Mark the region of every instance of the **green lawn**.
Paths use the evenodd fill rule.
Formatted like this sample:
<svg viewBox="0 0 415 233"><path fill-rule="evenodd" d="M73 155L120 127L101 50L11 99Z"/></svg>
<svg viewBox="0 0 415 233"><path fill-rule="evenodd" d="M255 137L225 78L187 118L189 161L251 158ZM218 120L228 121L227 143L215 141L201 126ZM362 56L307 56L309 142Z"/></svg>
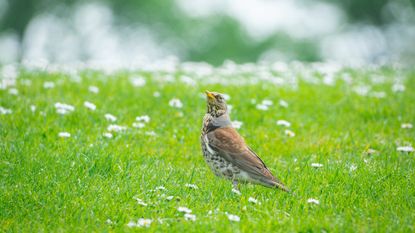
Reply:
<svg viewBox="0 0 415 233"><path fill-rule="evenodd" d="M415 146L415 128L401 128L404 123L415 124L415 73L410 70L395 70L391 68L345 69L326 75L314 67L290 67L286 70L272 72L265 66L252 71L242 72L243 67L238 66L215 70L205 78L192 73L192 68L180 68L174 72L150 71L120 71L111 73L86 69L79 72L49 71L21 69L15 84L0 91L0 118L0 232L128 232L133 231L166 232L415 232L415 153L396 151L399 146ZM215 177L203 160L199 139L202 120L207 105L202 94L205 89L225 93L231 97L228 103L233 106L230 118L243 122L239 131L276 176L280 178L295 194L291 194L250 184L240 185L241 196L231 192L231 182ZM74 106L74 110L64 115L58 114L55 106L58 102ZM128 223L140 218L151 219L150 227L129 227ZM150 121L142 128L133 128L136 116L149 115ZM286 127L275 124L280 119L290 121L295 137L285 135ZM188 207L196 217L196 221L186 220L177 207ZM111 124L127 127L120 132L112 132L112 139L104 136ZM265 111L256 108L264 100L270 100L274 103ZM134 86L131 80L142 76L146 82L141 86ZM173 107L168 104L174 98L181 100L182 108ZM228 214L240 216L240 222L228 220ZM96 104L96 111L84 106L85 101ZM118 118L112 123L103 116L108 113ZM89 86L99 87L99 93L89 92ZM71 133L68 138L58 136L61 131ZM281 99L288 103L288 107L279 106ZM320 204L308 203L310 198L318 200ZM198 189L189 188L185 184L196 184ZM270 81L267 75L272 73L277 78ZM255 204L247 200L251 197L259 201ZM318 169L312 163L322 164ZM143 84L140 78L135 84ZM367 153L371 148L375 153Z"/></svg>

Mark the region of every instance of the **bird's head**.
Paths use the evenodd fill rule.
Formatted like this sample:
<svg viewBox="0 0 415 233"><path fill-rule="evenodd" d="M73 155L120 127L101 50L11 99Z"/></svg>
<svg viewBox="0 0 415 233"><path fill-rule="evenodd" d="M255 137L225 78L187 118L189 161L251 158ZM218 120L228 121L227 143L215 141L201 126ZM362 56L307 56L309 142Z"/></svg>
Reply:
<svg viewBox="0 0 415 233"><path fill-rule="evenodd" d="M208 113L216 117L220 116L226 113L227 113L227 107L225 99L223 95L219 93L215 92L213 92L205 91L205 92L207 99L207 113Z"/></svg>

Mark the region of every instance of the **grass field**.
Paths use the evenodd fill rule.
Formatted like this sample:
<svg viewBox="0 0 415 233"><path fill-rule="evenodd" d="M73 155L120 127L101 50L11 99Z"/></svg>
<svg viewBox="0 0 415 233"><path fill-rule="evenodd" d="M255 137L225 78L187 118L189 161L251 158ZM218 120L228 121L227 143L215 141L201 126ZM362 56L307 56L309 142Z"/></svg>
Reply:
<svg viewBox="0 0 415 233"><path fill-rule="evenodd" d="M86 69L80 71L25 69L3 72L3 84L0 93L0 232L117 232L122 231L177 232L415 232L415 153L398 151L415 145L415 128L409 128L415 121L415 72L382 67L333 70L316 66L262 67L227 66L217 69L187 65L171 71L126 71L108 72ZM206 89L225 93L231 96L227 103L232 105L231 118L243 123L239 131L276 176L294 191L294 195L260 186L240 185L241 196L231 192L231 182L214 177L203 160L199 139L202 120L207 105L202 92ZM193 213L186 220L183 212L178 211L178 207L187 207ZM148 226L136 226L139 218L152 220ZM291 123L290 127L277 125L277 120L285 120ZM104 115L109 113L118 118L113 122ZM231 221L231 214L240 217L240 221ZM286 135L286 128L295 133L294 137Z"/></svg>

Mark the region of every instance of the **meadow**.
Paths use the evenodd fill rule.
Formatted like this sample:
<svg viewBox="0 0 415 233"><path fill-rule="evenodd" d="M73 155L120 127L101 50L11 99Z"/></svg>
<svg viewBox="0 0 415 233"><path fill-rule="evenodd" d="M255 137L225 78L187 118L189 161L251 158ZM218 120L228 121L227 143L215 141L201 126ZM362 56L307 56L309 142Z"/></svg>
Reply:
<svg viewBox="0 0 415 233"><path fill-rule="evenodd" d="M414 155L415 135L415 71L408 69L393 67L362 67L352 68L323 64L259 64L237 65L230 62L216 69L205 64L181 63L171 66L108 70L91 67L72 68L62 67L2 67L0 94L0 232L132 232L137 231L158 232L415 232L415 159ZM202 119L206 110L205 89L228 94L228 104L232 105L231 117L240 133L263 160L271 171L294 192L289 194L282 191L249 184L240 184L240 195L232 191L231 182L214 177L203 159L199 141Z"/></svg>

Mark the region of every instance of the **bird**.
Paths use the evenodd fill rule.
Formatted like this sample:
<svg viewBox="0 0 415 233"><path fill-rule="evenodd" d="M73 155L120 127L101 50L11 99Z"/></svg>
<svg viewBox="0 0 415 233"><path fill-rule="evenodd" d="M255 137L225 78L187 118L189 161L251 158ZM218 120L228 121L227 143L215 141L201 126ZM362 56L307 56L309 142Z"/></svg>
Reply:
<svg viewBox="0 0 415 233"><path fill-rule="evenodd" d="M207 102L207 111L203 118L203 121L200 140L204 159L215 175L232 181L234 190L238 190L238 183L252 183L262 185L266 187L275 188L288 192L291 192L281 181L274 176L261 159L245 142L243 138L232 125L227 106L226 101L223 94L216 92L205 91Z"/></svg>

